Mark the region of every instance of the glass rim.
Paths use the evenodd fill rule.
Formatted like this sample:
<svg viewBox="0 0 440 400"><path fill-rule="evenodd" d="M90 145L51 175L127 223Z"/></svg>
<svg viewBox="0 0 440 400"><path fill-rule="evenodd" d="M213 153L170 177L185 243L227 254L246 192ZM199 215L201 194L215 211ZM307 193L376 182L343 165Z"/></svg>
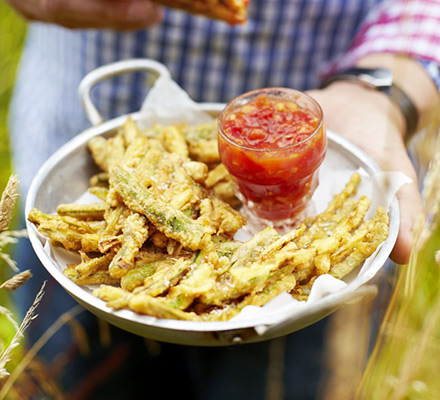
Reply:
<svg viewBox="0 0 440 400"><path fill-rule="evenodd" d="M281 151L293 148L307 142L315 136L316 136L323 126L323 112L321 107L318 102L305 92L290 88L282 87L266 87L264 88L256 89L242 94L230 101L226 105L219 115L217 122L218 131L225 140L231 144L240 148L256 152ZM223 130L222 126L226 111L229 107L237 103L244 98L250 96L255 95L261 92L268 92L271 91L289 92L303 96L315 106L317 107L318 113L319 123L313 132L304 139L299 142L282 147L266 148L257 148L251 147L237 143L230 138Z"/></svg>

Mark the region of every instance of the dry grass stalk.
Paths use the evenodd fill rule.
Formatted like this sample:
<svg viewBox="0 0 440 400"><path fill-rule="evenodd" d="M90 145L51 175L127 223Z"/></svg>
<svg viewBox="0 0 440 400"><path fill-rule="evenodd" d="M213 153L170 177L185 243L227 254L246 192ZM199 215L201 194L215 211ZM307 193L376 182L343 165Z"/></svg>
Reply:
<svg viewBox="0 0 440 400"><path fill-rule="evenodd" d="M0 232L7 230L12 220L14 208L19 195L18 190L18 185L19 183L17 175L11 175L9 179L8 183L2 195L0 202Z"/></svg>
<svg viewBox="0 0 440 400"><path fill-rule="evenodd" d="M100 344L104 347L109 347L111 344L111 333L109 324L101 318L97 318L99 330L99 334Z"/></svg>
<svg viewBox="0 0 440 400"><path fill-rule="evenodd" d="M10 291L14 291L20 287L32 277L32 274L30 270L26 270L22 272L15 275L10 279L6 281L1 285L0 284L0 288Z"/></svg>
<svg viewBox="0 0 440 400"><path fill-rule="evenodd" d="M36 317L35 311L41 301L44 294L44 288L46 283L45 281L37 294L33 303L27 312L19 328L16 323L13 323L14 327L16 327L16 332L11 342L8 347L4 349L0 356L0 381L9 375L9 373L6 369L6 365L11 359L11 355L13 351L19 344L24 335L25 330L27 329L30 324ZM4 315L8 316L7 314Z"/></svg>
<svg viewBox="0 0 440 400"><path fill-rule="evenodd" d="M8 321L9 321L16 331L20 330L19 329L19 326L17 322L16 322L12 313L10 310L0 305L0 314L5 316Z"/></svg>
<svg viewBox="0 0 440 400"><path fill-rule="evenodd" d="M88 338L87 333L84 328L76 319L73 318L67 321L71 329L76 342L77 342L79 350L82 356L86 356L90 355L90 344Z"/></svg>
<svg viewBox="0 0 440 400"><path fill-rule="evenodd" d="M358 303L344 307L336 311L330 318L326 329L325 342L325 348L326 378L323 387L321 388L319 398L323 400L352 400L355 396L356 391L362 378L362 374L368 355L368 347L370 339L371 329L371 315L373 304L373 298L367 298Z"/></svg>
<svg viewBox="0 0 440 400"><path fill-rule="evenodd" d="M426 315L426 319L422 325L423 329L418 334L417 345L412 346L407 352L402 364L401 372L399 378L399 382L393 395L392 399L399 399L406 395L410 389L411 384L415 381L415 377L421 365L426 365L427 354L433 354L429 351L439 344L439 338L437 334L440 324L440 300L439 291L437 290L437 295L432 303L428 303L429 307L424 309ZM412 279L416 282L415 274L420 274L420 268L429 268L429 265L422 265L417 262L417 255L424 251L428 241L439 226L440 221L439 217L440 197L440 130L437 135L436 148L425 180L424 191L424 197L426 205L427 215L427 222L417 238L413 253L414 262L407 267L414 272L411 275ZM439 250L435 254L435 260L439 265L440 257ZM399 331L401 327L395 326L395 334ZM435 286L434 281L429 284ZM412 306L409 301L408 307Z"/></svg>
<svg viewBox="0 0 440 400"><path fill-rule="evenodd" d="M435 131L435 135L431 133L428 137L435 137L434 146L430 146L435 148L432 159L429 164L429 168L424 181L423 197L425 202L426 215L420 216L413 229L414 244L410 260L408 266L408 276L404 284L404 294L408 297L414 295L416 276L418 270L417 265L417 258L420 253L424 249L432 235L437 225L440 221L439 217L440 197L440 117L432 121L431 130ZM440 104L436 109L440 113Z"/></svg>
<svg viewBox="0 0 440 400"><path fill-rule="evenodd" d="M284 375L285 371L284 367L285 359L286 337L281 337L272 340L269 344L268 360L266 374L266 387L265 400L279 400L283 399L285 394L284 379Z"/></svg>
<svg viewBox="0 0 440 400"><path fill-rule="evenodd" d="M440 136L438 133L437 137L435 149L434 156L430 164L429 169L424 184L424 197L426 205L429 215L438 220L439 216L438 213L440 205L439 203L440 193ZM440 113L440 106L439 111Z"/></svg>
<svg viewBox="0 0 440 400"><path fill-rule="evenodd" d="M437 266L439 262L438 242L440 238L440 220L439 216L440 194L440 134L436 126L437 132L437 145L425 181L424 195L426 207L426 218L417 227L414 233L415 242L409 264L402 272L392 300L389 306L374 350L364 377L358 398L371 400L382 399L436 399L440 390L440 384L436 374L440 352L440 270ZM408 332L404 336L401 332Z"/></svg>
<svg viewBox="0 0 440 400"><path fill-rule="evenodd" d="M10 268L16 272L19 271L14 260L10 257L11 256L2 250L9 245L16 244L20 238L27 237L27 230L20 230L18 231L4 231L0 232L0 260L3 260Z"/></svg>
<svg viewBox="0 0 440 400"><path fill-rule="evenodd" d="M440 250L438 250L435 254L435 259L438 265L440 266Z"/></svg>
<svg viewBox="0 0 440 400"><path fill-rule="evenodd" d="M28 377L38 384L38 388L44 394L45 398L56 400L62 400L66 398L66 395L57 384L53 378L52 380L51 373L47 370L47 366L37 359L31 361L26 369L26 374L21 375L16 383L16 387L23 391L27 394L25 388L21 387L22 383L22 377L30 376ZM11 391L14 393L14 390ZM32 395L28 395L29 397Z"/></svg>
<svg viewBox="0 0 440 400"><path fill-rule="evenodd" d="M14 260L10 257L11 256L2 250L8 246L8 245L15 244L19 238L28 236L26 230L16 231L7 231L12 220L14 208L19 195L18 188L19 181L17 175L11 175L0 200L0 260L2 260L17 273L18 269Z"/></svg>
<svg viewBox="0 0 440 400"><path fill-rule="evenodd" d="M396 387L390 400L396 400L403 399L409 391L408 389L415 380L415 373L420 365L423 363L423 358L426 357L426 351L430 349L430 344L435 337L435 333L438 328L440 320L440 298L438 298L434 308L434 312L426 322L427 322L424 327L424 331L419 340L416 346L412 346L404 358L399 379L399 383Z"/></svg>
<svg viewBox="0 0 440 400"><path fill-rule="evenodd" d="M0 400L4 399L20 375L34 358L40 350L60 328L73 319L85 309L78 305L68 311L62 314L45 332L35 343L24 356L1 388L0 393Z"/></svg>
<svg viewBox="0 0 440 400"><path fill-rule="evenodd" d="M21 325L18 325L11 311L5 307L0 305L0 314L5 316L15 329L15 334L8 346L1 343L0 360L0 399L4 399L9 393L14 383L22 374L26 367L29 366L37 353L46 342L57 332L60 327L69 322L81 348L86 352L89 347L85 332L78 322L72 319L83 309L79 306L60 316L55 322L40 338L25 355L11 374L7 371L6 366L11 360L12 354L14 350L20 343L24 336L25 331L33 320L37 317L35 311L42 299L46 282L44 282L32 305L26 313ZM12 244L15 244L19 238L27 237L27 233L25 230L19 231L7 231L12 220L13 216L13 210L18 197L18 177L12 174L0 200L0 260L2 260L14 270L18 271L15 261L3 249ZM30 269L17 274L2 284L0 288L10 291L16 290L32 277Z"/></svg>

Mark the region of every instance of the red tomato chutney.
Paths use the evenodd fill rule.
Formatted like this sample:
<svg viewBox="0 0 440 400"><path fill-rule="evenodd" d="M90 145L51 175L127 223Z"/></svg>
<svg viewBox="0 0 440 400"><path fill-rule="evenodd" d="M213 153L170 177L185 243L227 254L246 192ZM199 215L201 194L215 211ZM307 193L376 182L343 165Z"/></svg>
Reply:
<svg viewBox="0 0 440 400"><path fill-rule="evenodd" d="M326 148L326 136L322 118L322 112L318 104L306 94L291 89L277 88L266 88L242 95L228 104L219 119L219 150L222 162L234 179L238 188L239 196L251 213L260 218L272 221L278 221L296 218L305 209L318 183L318 168L324 159Z"/></svg>

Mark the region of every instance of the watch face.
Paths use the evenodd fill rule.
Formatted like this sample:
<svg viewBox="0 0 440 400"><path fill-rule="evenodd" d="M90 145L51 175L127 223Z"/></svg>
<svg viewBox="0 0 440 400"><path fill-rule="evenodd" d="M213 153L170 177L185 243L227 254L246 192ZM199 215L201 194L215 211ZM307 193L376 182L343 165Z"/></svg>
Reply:
<svg viewBox="0 0 440 400"><path fill-rule="evenodd" d="M345 80L358 81L358 82L374 89L377 89L385 92L390 89L393 82L393 77L392 73L389 69L383 68L350 68L339 72L326 80L321 87L325 87L331 83L340 80Z"/></svg>
<svg viewBox="0 0 440 400"><path fill-rule="evenodd" d="M346 71L346 74L349 75L355 76L359 79L379 89L383 89L390 88L392 84L393 78L392 74L390 70L385 68L353 68Z"/></svg>

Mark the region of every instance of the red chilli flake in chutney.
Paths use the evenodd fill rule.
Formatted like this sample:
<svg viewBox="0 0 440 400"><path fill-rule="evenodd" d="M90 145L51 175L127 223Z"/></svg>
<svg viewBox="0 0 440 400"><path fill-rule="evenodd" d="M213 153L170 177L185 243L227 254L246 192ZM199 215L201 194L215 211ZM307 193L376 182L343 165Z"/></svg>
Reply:
<svg viewBox="0 0 440 400"><path fill-rule="evenodd" d="M235 180L242 198L249 210L261 218L273 221L292 219L304 210L318 183L317 170L324 158L326 146L326 138L319 107L315 102L316 112L301 107L294 101L279 95L275 96L264 93L253 97L246 104L240 105L229 104L219 120L219 149L222 161ZM305 96L313 105L313 101L305 94L288 89L279 89L280 92L293 92L298 96Z"/></svg>

